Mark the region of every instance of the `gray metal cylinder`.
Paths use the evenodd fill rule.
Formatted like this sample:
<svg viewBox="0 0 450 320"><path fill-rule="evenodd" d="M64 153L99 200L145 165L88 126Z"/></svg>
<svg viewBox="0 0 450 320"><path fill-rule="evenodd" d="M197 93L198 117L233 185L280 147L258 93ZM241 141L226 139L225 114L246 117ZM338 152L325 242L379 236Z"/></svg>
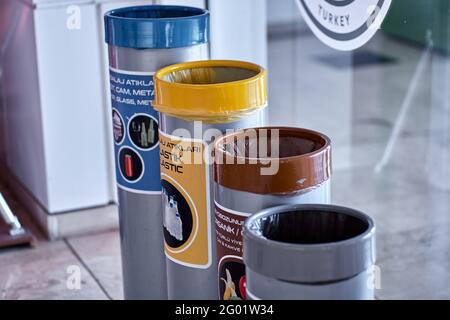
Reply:
<svg viewBox="0 0 450 320"><path fill-rule="evenodd" d="M206 10L177 6L143 6L113 10L105 15L106 31L106 39L109 46L109 55L115 155L116 159L116 175L118 187L119 209L124 295L126 299L167 299L166 267L163 244L160 172L159 167L159 141L158 136L159 116L152 106L154 95L153 74L160 68L176 63L208 58L208 14ZM192 17L199 20L202 27L195 31L204 34L191 44L185 42L189 35L184 40L179 38L178 33L191 32L190 36L197 36L190 30ZM179 20L173 22L174 17Z"/></svg>
<svg viewBox="0 0 450 320"><path fill-rule="evenodd" d="M201 265L189 264L182 261L171 259L170 255L167 255L167 275L168 293L169 299L183 300L188 299L202 299L213 300L217 299L217 287L216 282L217 276L215 239L216 235L214 225L214 204L212 200L213 191L212 176L212 167L208 165L205 183L207 189L205 193L207 205L207 220L206 224L208 227L208 259L205 265ZM265 119L264 112L257 112L246 119L234 122L222 124L211 124L203 123L201 132L202 136L210 129L218 130L223 133L230 129L239 129L259 126L264 123ZM182 120L160 113L160 126L161 136L171 137L171 134L176 130L185 129L193 138L195 130L194 127L194 122ZM163 188L166 183L169 188L173 182L170 177L171 176L162 175ZM200 181L192 179L191 183L193 187L196 185L202 185ZM204 140L205 145L210 145L212 140ZM166 239L171 237L167 232L165 227Z"/></svg>
<svg viewBox="0 0 450 320"><path fill-rule="evenodd" d="M234 161L235 165L222 165L219 161L222 155L221 150L236 150L239 139L246 137L246 132L232 134L225 136L216 142L215 147L216 160L215 167L215 219L217 244L218 277L217 281L219 299L230 300L247 299L245 287L246 283L245 268L242 255L242 226L246 218L264 209L280 205L313 203L326 204L330 203L331 143L329 138L319 133L299 128L289 128L269 127L260 129L279 130L278 144L280 157L271 161L283 162L282 166L290 162L293 167L305 167L314 173L318 172L323 174L308 185L292 187L285 177L278 177L287 171L290 178L296 181L307 178L309 171L305 174L296 175L291 167L286 170L281 170L259 181L261 172L257 170L251 171L249 167ZM248 145L259 146L263 143L272 144L263 137L252 143L251 140ZM272 190L271 184L278 184L279 180L286 184L279 186L279 190ZM259 184L261 188L248 186L249 182ZM316 162L310 159L321 159ZM259 159L266 155L258 155ZM247 156L246 162L251 163ZM231 183L227 177L233 179ZM258 166L257 163L250 166Z"/></svg>
<svg viewBox="0 0 450 320"><path fill-rule="evenodd" d="M246 265L247 281L247 295L249 299L257 300L262 299L302 299L367 300L374 299L374 292L372 268L376 260L375 235L375 223L371 218L363 213L349 208L327 205L304 204L280 206L264 210L248 218L244 225L244 261Z"/></svg>
<svg viewBox="0 0 450 320"><path fill-rule="evenodd" d="M169 299L217 299L217 274L214 217L211 151L211 143L226 132L263 125L265 114L262 110L267 105L266 84L266 74L264 69L254 64L244 62L224 60L226 61L203 61L173 65L159 71L155 76L155 107L160 113L161 181L163 192L163 220L167 269L168 293Z"/></svg>

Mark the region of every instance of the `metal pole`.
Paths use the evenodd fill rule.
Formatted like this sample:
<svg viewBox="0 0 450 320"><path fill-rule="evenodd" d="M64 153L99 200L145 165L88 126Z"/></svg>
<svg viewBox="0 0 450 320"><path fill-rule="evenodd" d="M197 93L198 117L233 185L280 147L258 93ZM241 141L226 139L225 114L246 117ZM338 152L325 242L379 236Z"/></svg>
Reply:
<svg viewBox="0 0 450 320"><path fill-rule="evenodd" d="M22 227L18 219L13 213L7 203L2 194L0 192L0 213L5 222L11 226L10 233L11 236L15 236L18 235L23 234L26 232L25 231Z"/></svg>

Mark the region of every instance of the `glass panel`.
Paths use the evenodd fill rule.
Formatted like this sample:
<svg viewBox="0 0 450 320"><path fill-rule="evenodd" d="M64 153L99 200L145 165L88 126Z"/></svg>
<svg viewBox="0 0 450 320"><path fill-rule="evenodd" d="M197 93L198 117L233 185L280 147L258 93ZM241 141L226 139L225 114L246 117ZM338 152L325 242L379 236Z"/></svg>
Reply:
<svg viewBox="0 0 450 320"><path fill-rule="evenodd" d="M379 298L450 298L450 254L450 98L450 2L443 0L394 0L381 28L371 40L360 48L349 52L338 51L323 44L312 32L301 15L294 0L272 1L268 0L268 11L270 119L272 124L300 126L316 130L329 135L333 143L333 161L332 194L333 202L362 210L376 219L378 231L378 264L381 269L381 290L376 291Z"/></svg>

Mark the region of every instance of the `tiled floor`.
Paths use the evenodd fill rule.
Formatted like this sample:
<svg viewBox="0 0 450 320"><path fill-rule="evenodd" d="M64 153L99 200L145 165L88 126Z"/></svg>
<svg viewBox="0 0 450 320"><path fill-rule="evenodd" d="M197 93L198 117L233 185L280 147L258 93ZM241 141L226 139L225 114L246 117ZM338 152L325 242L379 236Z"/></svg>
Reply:
<svg viewBox="0 0 450 320"><path fill-rule="evenodd" d="M352 61L358 60L349 53L338 53L324 46L308 31L302 30L289 36L272 34L269 47L270 97L270 117L272 124L303 126L324 132L333 139L333 202L358 208L370 214L376 219L378 230L378 264L381 270L381 289L376 292L379 299L400 298L450 298L450 101L450 57L428 52L379 34L362 52L364 56L368 53L373 56L381 54L393 60L389 63L370 63L352 67ZM70 238L51 243L40 241L34 249L9 250L0 253L0 298L27 298L72 299L76 298L119 299L123 298L121 282L119 236L117 230L106 233ZM71 271L74 265L81 273L81 289L70 289Z"/></svg>

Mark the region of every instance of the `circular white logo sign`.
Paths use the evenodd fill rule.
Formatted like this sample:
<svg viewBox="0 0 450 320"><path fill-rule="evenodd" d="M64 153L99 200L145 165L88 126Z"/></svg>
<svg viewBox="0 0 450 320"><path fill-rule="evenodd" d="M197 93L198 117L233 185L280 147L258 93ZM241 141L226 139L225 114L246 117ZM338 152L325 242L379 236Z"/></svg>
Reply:
<svg viewBox="0 0 450 320"><path fill-rule="evenodd" d="M346 51L353 50L362 46L372 38L380 27L389 9L392 0L296 0L302 14L307 23L315 35L323 42L329 46L338 50Z"/></svg>

